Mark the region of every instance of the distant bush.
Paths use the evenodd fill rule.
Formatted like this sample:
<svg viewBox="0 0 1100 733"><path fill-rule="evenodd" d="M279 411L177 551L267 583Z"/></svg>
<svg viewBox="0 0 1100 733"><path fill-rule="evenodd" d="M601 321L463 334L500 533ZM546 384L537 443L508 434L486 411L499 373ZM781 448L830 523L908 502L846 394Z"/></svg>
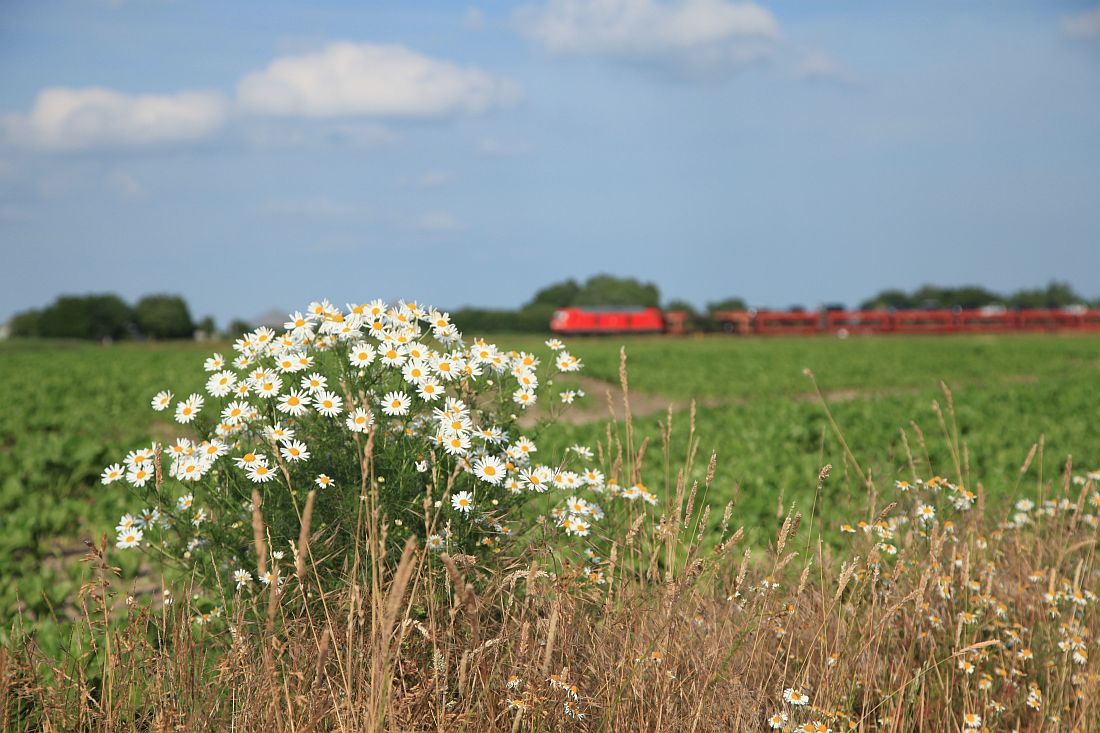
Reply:
<svg viewBox="0 0 1100 733"><path fill-rule="evenodd" d="M711 313L717 311L743 311L748 309L747 303L744 299L737 297L733 297L706 304L706 312Z"/></svg>
<svg viewBox="0 0 1100 733"><path fill-rule="evenodd" d="M96 294L83 296L61 296L51 305L40 311L28 311L17 315L13 320L13 336L89 339L102 340L107 338L118 339L131 335L134 320L131 308L118 296L111 294Z"/></svg>
<svg viewBox="0 0 1100 733"><path fill-rule="evenodd" d="M507 332L528 333L544 333L549 331L549 324L554 307L549 305L530 306L520 310L488 309L467 307L455 310L452 314L454 322L462 331L473 334L481 334Z"/></svg>
<svg viewBox="0 0 1100 733"><path fill-rule="evenodd" d="M11 331L11 335L17 337L36 337L40 335L40 329L41 311L35 310L29 310L17 314L13 317L10 323Z"/></svg>
<svg viewBox="0 0 1100 733"><path fill-rule="evenodd" d="M247 321L240 318L232 319L226 328L225 336L231 339L235 339L240 337L252 329L252 325Z"/></svg>
<svg viewBox="0 0 1100 733"><path fill-rule="evenodd" d="M160 294L146 296L141 299L134 308L135 319L140 332L148 337L158 339L191 338L195 330L195 326L186 303L181 296Z"/></svg>
<svg viewBox="0 0 1100 733"><path fill-rule="evenodd" d="M143 297L133 309L116 294L90 294L86 295L62 295L52 304L40 310L28 310L14 316L11 323L12 335L16 337L81 339L102 341L108 339L115 340L142 336L160 339L191 339L195 328L186 302L178 295L152 295Z"/></svg>
<svg viewBox="0 0 1100 733"><path fill-rule="evenodd" d="M1007 304L1013 307L1024 308L1058 308L1086 303L1086 299L1078 293L1067 283L1052 282L1045 288L1026 289L1018 291L1007 298ZM1099 305L1100 301L1093 301L1092 305Z"/></svg>

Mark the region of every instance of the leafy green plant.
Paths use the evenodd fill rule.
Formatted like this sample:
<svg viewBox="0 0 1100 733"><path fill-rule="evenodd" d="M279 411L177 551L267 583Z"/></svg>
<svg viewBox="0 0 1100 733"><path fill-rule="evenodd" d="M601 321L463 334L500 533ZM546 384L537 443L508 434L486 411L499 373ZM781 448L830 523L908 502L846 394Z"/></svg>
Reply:
<svg viewBox="0 0 1100 733"><path fill-rule="evenodd" d="M364 522L386 523L385 547L395 552L412 535L436 551L480 555L533 529L551 528L584 538L604 515L593 495L624 502L656 499L642 488L605 484L602 472L584 469L585 451L573 451L552 465L539 462L536 443L522 434L517 416L547 394L554 374L579 371L582 363L554 339L547 342L544 355L501 349L480 339L466 344L446 313L411 302L389 306L376 300L341 311L324 301L290 316L282 335L263 327L238 339L231 361L216 353L206 360L206 391L177 399L166 389L152 398L152 409L173 412L175 420L196 434L135 449L104 469L101 481L110 491L117 482L136 491L144 503L118 520L116 546L122 550L139 548L160 560L181 563L214 588L220 586L229 594L285 581L292 565L300 576L307 551L324 587L348 572ZM530 502L551 513L552 523L524 524L534 518L513 511ZM568 389L559 395L561 405L574 401L577 392Z"/></svg>

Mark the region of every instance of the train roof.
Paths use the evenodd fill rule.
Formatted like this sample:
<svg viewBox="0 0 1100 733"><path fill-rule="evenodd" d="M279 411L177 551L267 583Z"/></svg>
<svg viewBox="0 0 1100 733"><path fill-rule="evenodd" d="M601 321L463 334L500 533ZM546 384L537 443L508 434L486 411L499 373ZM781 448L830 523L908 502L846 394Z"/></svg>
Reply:
<svg viewBox="0 0 1100 733"><path fill-rule="evenodd" d="M648 306L634 305L615 306L613 305L605 305L601 306L568 306L561 308L561 310L570 309L593 313L606 313L611 312L615 313L632 312L642 312L653 308Z"/></svg>

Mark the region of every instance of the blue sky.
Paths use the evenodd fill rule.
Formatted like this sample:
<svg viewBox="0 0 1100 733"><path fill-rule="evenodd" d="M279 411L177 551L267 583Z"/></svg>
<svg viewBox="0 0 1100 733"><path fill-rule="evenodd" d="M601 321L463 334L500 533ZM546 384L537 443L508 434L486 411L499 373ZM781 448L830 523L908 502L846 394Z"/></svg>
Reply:
<svg viewBox="0 0 1100 733"><path fill-rule="evenodd" d="M737 294L760 306L857 301L884 287L974 283L1007 290L1067 279L1088 297L1100 296L1100 10L1096 2L743 3L724 0L544 0L517 3L184 2L180 0L6 0L0 14L0 319L68 292L183 293L196 314L226 319L300 307L312 299L414 298L442 306L517 306L542 284L606 271L656 281L666 296L702 303Z"/></svg>

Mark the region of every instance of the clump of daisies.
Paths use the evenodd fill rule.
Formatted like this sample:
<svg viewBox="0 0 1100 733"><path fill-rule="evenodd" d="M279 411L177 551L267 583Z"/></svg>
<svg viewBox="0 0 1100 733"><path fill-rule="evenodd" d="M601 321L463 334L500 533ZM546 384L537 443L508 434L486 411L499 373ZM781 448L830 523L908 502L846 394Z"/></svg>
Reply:
<svg viewBox="0 0 1100 733"><path fill-rule="evenodd" d="M206 392L178 397L168 388L151 397L152 410L171 412L188 434L172 442L138 448L104 470L101 483L124 485L143 506L119 521L116 547L128 550L156 545L157 554L177 558L197 568L212 568L239 593L286 578L295 560L302 505L310 491L315 491L312 528L324 562L336 573L355 543L357 521L367 497L375 497L393 544L415 533L430 550L458 553L490 552L533 527L551 528L569 542L590 536L609 502L643 508L657 500L642 484L622 488L592 463L593 451L581 445L541 463L536 443L520 429L519 416L543 399L557 377L580 371L583 363L555 338L546 342L546 354L507 350L481 339L466 341L445 312L417 303L372 301L340 309L325 300L290 314L281 333L264 326L236 340L232 357L216 353L205 360ZM253 531L254 511L263 516L269 557L257 559ZM567 382L550 404L572 403L584 393ZM538 511L521 511L530 502Z"/></svg>

